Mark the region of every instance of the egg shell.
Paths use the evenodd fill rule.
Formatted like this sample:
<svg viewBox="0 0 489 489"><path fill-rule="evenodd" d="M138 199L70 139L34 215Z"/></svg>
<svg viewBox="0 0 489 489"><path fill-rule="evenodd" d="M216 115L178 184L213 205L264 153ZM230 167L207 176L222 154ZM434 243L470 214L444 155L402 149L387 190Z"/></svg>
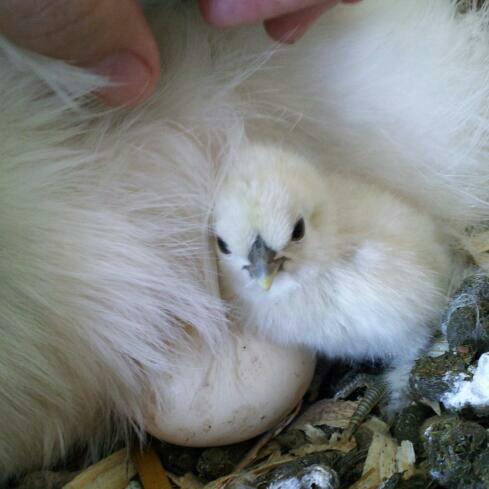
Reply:
<svg viewBox="0 0 489 489"><path fill-rule="evenodd" d="M208 447L235 443L252 438L272 428L290 411L294 408L306 391L311 381L315 366L315 354L300 348L288 348L276 345L247 333L239 333L234 336L231 347L226 349L217 356L203 349L192 356L182 356L177 375L163 377L161 386L165 400L164 405L159 411L149 402L146 417L147 431L157 438L178 445L197 447Z"/></svg>

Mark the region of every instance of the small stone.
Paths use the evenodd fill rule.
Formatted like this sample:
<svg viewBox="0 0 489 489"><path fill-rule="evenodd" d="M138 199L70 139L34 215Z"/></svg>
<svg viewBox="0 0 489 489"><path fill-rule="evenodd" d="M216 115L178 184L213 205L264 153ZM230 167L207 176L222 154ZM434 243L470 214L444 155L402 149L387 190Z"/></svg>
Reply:
<svg viewBox="0 0 489 489"><path fill-rule="evenodd" d="M297 429L289 429L279 435L275 439L283 449L288 450L292 450L300 447L307 443L306 435L303 430Z"/></svg>
<svg viewBox="0 0 489 489"><path fill-rule="evenodd" d="M452 311L447 322L447 338L450 348L457 349L457 347L475 344L474 331L476 327L477 319L477 313L475 308L468 306L464 306L456 308Z"/></svg>
<svg viewBox="0 0 489 489"><path fill-rule="evenodd" d="M394 424L392 428L392 432L396 439L400 442L407 440L411 441L418 457L422 452L422 440L419 433L421 426L426 419L432 415L432 410L427 406L415 403L400 411L396 417Z"/></svg>
<svg viewBox="0 0 489 489"><path fill-rule="evenodd" d="M266 489L335 489L339 488L339 482L338 477L333 469L317 465L312 465L299 472L296 476L287 478L271 483Z"/></svg>
<svg viewBox="0 0 489 489"><path fill-rule="evenodd" d="M415 398L418 400L426 399L430 401L436 401L440 402L446 393L452 392L456 386L460 382L461 378L468 379L472 377L467 364L463 356L455 352L448 352L437 357L424 357L417 360L413 369L410 375L410 385Z"/></svg>
<svg viewBox="0 0 489 489"><path fill-rule="evenodd" d="M462 346L468 346L475 352L486 352L489 348L489 278L487 275L477 274L466 279L458 290L453 294L443 320L442 321L442 328L446 333L447 339L451 349L456 350Z"/></svg>
<svg viewBox="0 0 489 489"><path fill-rule="evenodd" d="M330 467L331 457L327 452L319 452L299 458L276 469L270 473L257 479L255 488L260 489L337 489L340 487L339 478L336 472Z"/></svg>
<svg viewBox="0 0 489 489"><path fill-rule="evenodd" d="M426 454L431 476L440 483L454 489L475 489L487 487L484 483L489 471L483 467L489 456L488 445L489 438L485 429L477 423L463 420L456 415L429 418L422 427L422 435Z"/></svg>
<svg viewBox="0 0 489 489"><path fill-rule="evenodd" d="M189 472L195 472L198 460L203 450L194 448L183 447L163 442L155 443L155 448L162 461L163 466L171 472L177 475L183 475Z"/></svg>
<svg viewBox="0 0 489 489"><path fill-rule="evenodd" d="M254 441L221 447L205 449L200 456L196 467L198 476L205 481L211 481L231 473L253 444Z"/></svg>
<svg viewBox="0 0 489 489"><path fill-rule="evenodd" d="M474 474L476 479L481 481L482 485L480 486L485 488L489 487L489 450L486 450L478 455L474 461L473 466Z"/></svg>

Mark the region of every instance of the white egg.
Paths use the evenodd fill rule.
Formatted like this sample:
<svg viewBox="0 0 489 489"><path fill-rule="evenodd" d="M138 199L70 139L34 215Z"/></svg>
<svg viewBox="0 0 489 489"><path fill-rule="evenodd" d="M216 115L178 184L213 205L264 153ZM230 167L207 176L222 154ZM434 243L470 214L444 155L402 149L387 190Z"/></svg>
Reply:
<svg viewBox="0 0 489 489"><path fill-rule="evenodd" d="M299 348L284 348L248 334L239 334L233 340L235 348L224 350L218 359L203 348L196 356L182 357L177 376L166 376L161 379L161 388L165 396L165 405L157 412L152 404L148 405L146 425L149 432L159 439L179 445L200 447L217 446L239 442L256 436L275 426L297 404L308 388L315 368L314 354Z"/></svg>

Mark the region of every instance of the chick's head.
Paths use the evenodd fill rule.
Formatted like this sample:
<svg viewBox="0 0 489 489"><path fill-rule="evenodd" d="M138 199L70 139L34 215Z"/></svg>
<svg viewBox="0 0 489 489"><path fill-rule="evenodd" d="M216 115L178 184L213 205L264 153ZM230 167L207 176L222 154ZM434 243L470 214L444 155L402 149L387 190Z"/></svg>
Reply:
<svg viewBox="0 0 489 489"><path fill-rule="evenodd" d="M241 152L239 161L231 168L217 196L214 217L214 230L222 274L232 275L233 281L251 287L258 287L267 292L271 288L275 293L282 288L298 282L316 260L320 251L321 229L326 218L325 214L330 208L324 186L318 171L301 157L287 150L272 146L254 145Z"/></svg>

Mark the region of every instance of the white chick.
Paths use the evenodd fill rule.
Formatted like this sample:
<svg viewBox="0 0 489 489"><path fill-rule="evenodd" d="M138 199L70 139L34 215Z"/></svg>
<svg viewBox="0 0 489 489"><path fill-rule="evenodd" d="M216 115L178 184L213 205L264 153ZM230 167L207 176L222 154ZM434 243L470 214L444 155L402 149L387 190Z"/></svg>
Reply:
<svg viewBox="0 0 489 489"><path fill-rule="evenodd" d="M408 368L430 339L432 329L446 302L446 293L452 270L450 248L430 217L401 198L379 187L338 174L323 173L303 157L275 146L253 145L243 151L239 162L229 172L216 198L214 226L217 241L223 294L226 298L237 302L244 322L275 341L284 344L301 344L330 357L354 361L381 360L394 367L390 376L392 396L405 386Z"/></svg>

